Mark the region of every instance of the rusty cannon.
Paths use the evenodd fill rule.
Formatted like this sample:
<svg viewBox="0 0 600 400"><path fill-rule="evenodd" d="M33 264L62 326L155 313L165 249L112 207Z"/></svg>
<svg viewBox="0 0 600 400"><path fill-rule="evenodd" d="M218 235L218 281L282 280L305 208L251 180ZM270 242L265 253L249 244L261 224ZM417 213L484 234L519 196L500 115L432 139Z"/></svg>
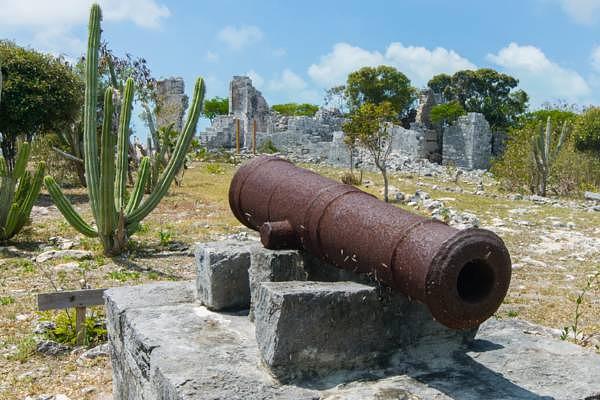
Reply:
<svg viewBox="0 0 600 400"><path fill-rule="evenodd" d="M477 228L458 230L436 220L416 215L384 202L356 187L340 183L294 165L286 160L270 156L261 156L248 161L239 168L232 180L229 192L230 207L238 220L248 227L259 231L262 244L268 249L302 249L337 267L361 273L370 273L380 282L426 304L434 318L441 323L453 329L467 329L475 327L491 316L499 307L507 292L511 275L511 260L503 241L491 231Z"/></svg>

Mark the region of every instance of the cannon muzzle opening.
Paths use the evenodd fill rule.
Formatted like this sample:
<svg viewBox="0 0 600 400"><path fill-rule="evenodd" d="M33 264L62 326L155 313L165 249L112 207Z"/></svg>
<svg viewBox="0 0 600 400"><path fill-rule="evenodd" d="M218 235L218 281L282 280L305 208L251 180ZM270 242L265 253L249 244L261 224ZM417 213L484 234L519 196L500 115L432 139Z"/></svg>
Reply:
<svg viewBox="0 0 600 400"><path fill-rule="evenodd" d="M264 156L252 159L241 166L233 178L229 193L229 202L234 215L245 225L260 232L262 244L269 249L303 249L337 267L361 273L371 273L379 281L427 305L434 318L450 328L465 329L475 327L488 318L498 309L507 292L511 275L511 262L509 254L502 240L491 231L473 228L460 231L441 222L413 214L380 200L352 186L339 183L276 157Z"/></svg>

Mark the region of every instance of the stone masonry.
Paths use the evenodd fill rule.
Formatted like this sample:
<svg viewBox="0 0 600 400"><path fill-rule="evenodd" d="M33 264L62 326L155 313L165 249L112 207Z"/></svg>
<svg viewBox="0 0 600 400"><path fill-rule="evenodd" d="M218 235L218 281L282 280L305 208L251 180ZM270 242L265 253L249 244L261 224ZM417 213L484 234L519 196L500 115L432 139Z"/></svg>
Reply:
<svg viewBox="0 0 600 400"><path fill-rule="evenodd" d="M344 144L342 128L345 118L338 110L320 109L314 117L300 116L285 116L271 110L261 93L253 87L251 78L243 76L234 76L230 84L229 97L229 115L217 117L200 137L201 143L210 149L229 148L236 148L236 129L238 121L240 125L240 148L248 150L252 150L252 136L253 124L256 123L256 147L270 140L279 152L291 156L298 156L307 161L314 162L326 162L334 165L349 166L349 148ZM492 137L490 128L482 114L471 113L459 119L456 124L443 128L432 125L429 116L431 108L443 101L428 90L423 90L420 95L415 121L408 130L395 124L390 130L392 137L392 154L413 159L426 159L432 162L447 164L451 163L466 169L488 168L493 149L496 155L502 148L498 134Z"/></svg>
<svg viewBox="0 0 600 400"><path fill-rule="evenodd" d="M184 82L183 78L177 77L157 81L157 102L156 121L157 129L174 123L173 129L181 132L183 128L183 117L188 105L188 97L184 91Z"/></svg>
<svg viewBox="0 0 600 400"><path fill-rule="evenodd" d="M264 257L246 257L247 250L264 251L252 241L235 244L201 244L202 253L215 255L214 260L198 259L198 269L255 271L248 262L267 263L259 268L261 278L255 279L255 325L248 319L247 311L213 312L198 302L200 294L191 282L168 282L110 289L105 292L115 400L287 399L302 400L463 399L560 399L571 400L596 399L600 394L600 357L592 351L561 340L549 329L514 319L488 320L475 332L451 331L433 320L423 305L398 295L386 300L387 294L379 288L359 283L310 281L319 275L327 281L342 277L325 265L316 265L311 258L303 259L309 281L273 282L284 278L284 264L300 265L300 259L291 252L266 252ZM244 281L221 280L216 290L228 291L227 287L248 287L251 277L235 273L230 279ZM204 275L203 282L216 281L216 275Z"/></svg>

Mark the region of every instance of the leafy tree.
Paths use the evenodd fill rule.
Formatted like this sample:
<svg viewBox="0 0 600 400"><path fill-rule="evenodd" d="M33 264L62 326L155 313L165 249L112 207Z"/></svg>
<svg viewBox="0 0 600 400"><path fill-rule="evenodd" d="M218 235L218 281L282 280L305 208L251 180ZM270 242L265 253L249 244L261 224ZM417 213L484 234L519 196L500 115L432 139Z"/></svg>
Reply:
<svg viewBox="0 0 600 400"><path fill-rule="evenodd" d="M0 41L0 58L2 62L3 86L2 101L0 105L0 132L2 136L0 146L8 167L12 170L15 160L17 136L25 136L29 139L36 135L52 131L59 131L73 123L77 118L83 98L83 82L71 69L65 60L20 47L9 41Z"/></svg>
<svg viewBox="0 0 600 400"><path fill-rule="evenodd" d="M578 150L592 152L600 156L600 107L590 107L582 114L577 119L575 125L576 146Z"/></svg>
<svg viewBox="0 0 600 400"><path fill-rule="evenodd" d="M346 85L339 85L326 90L324 101L325 106L335 108L339 110L343 113L347 113L349 108L349 104L348 99L346 95Z"/></svg>
<svg viewBox="0 0 600 400"><path fill-rule="evenodd" d="M364 103L353 112L350 116L350 120L344 124L343 129L347 136L349 142L356 143L362 146L369 152L373 159L375 165L381 172L384 182L384 200L389 202L388 193L388 187L389 185L387 172L389 155L391 151L392 138L389 130L390 126L390 122L396 122L398 118L397 110L391 102L385 101L378 104L368 103Z"/></svg>
<svg viewBox="0 0 600 400"><path fill-rule="evenodd" d="M444 74L436 75L428 82L428 86L436 93L440 94L448 101L458 101L467 112L477 112L482 113L493 128L507 128L527 109L528 95L522 90L514 90L518 84L518 80L508 75L500 73L492 69L479 69L477 70L461 70L451 76Z"/></svg>
<svg viewBox="0 0 600 400"><path fill-rule="evenodd" d="M212 122L217 115L227 115L229 111L229 102L228 98L224 98L216 96L212 98L205 101L204 104L204 108L203 112L204 116L208 118Z"/></svg>
<svg viewBox="0 0 600 400"><path fill-rule="evenodd" d="M415 99L415 89L411 86L410 81L403 73L394 68L389 66L382 65L377 67L364 67L348 75L345 91L349 106L351 112L359 108L366 103L377 105L387 101L398 116L407 112Z"/></svg>
<svg viewBox="0 0 600 400"><path fill-rule="evenodd" d="M287 103L283 104L277 104L272 106L271 109L281 114L289 116L314 116L319 108L317 105L306 103L299 104L297 103Z"/></svg>
<svg viewBox="0 0 600 400"><path fill-rule="evenodd" d="M452 102L439 104L431 108L430 113L430 119L433 124L451 124L455 122L458 118L466 113L466 112L462 105L457 101L450 101Z"/></svg>

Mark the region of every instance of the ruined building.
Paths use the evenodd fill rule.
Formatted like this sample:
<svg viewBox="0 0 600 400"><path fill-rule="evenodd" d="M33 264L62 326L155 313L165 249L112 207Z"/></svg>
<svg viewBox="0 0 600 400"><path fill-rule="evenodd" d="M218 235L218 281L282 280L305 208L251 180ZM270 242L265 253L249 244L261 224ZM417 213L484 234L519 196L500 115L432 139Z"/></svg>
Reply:
<svg viewBox="0 0 600 400"><path fill-rule="evenodd" d="M312 161L325 161L338 165L349 165L349 150L345 144L342 129L344 118L338 110L320 109L314 117L298 116L285 116L271 110L261 93L253 87L250 77L234 76L229 89L229 115L217 116L210 127L200 135L201 143L210 149L236 148L236 129L239 122L239 145L241 149L251 150L253 145L253 130L256 125L256 147L268 139L283 153L303 156ZM482 114L470 113L459 118L456 123L444 127L432 125L429 116L431 108L442 101L429 90L424 90L420 93L416 119L408 129L395 125L391 127L392 141L392 153L414 159L427 159L433 162L454 165L468 169L483 169L488 168L492 156L501 150L499 141Z"/></svg>
<svg viewBox="0 0 600 400"><path fill-rule="evenodd" d="M156 125L158 128L174 124L173 129L180 132L183 127L183 117L188 105L188 97L184 92L184 80L180 77L171 77L157 82L156 119Z"/></svg>

